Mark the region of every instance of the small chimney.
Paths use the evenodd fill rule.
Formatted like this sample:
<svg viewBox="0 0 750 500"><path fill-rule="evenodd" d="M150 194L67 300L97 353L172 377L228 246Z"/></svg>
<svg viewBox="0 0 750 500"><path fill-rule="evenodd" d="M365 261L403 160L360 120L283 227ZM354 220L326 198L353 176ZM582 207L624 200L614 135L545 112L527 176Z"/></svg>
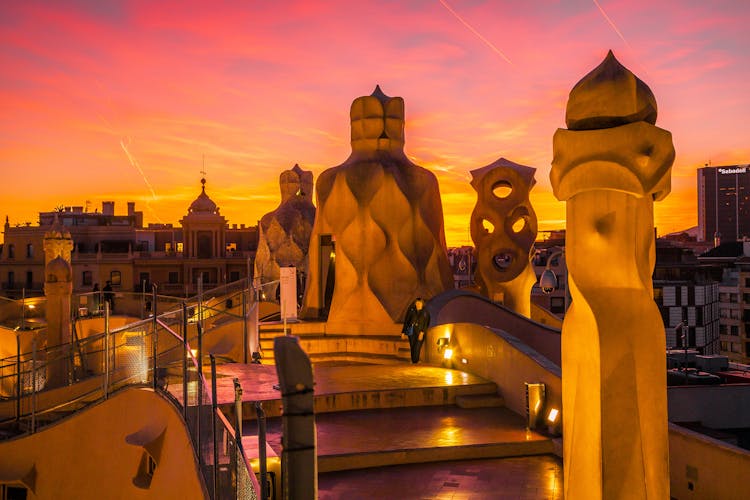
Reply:
<svg viewBox="0 0 750 500"><path fill-rule="evenodd" d="M127 203L127 215L132 217L135 213L135 202L130 201L128 202Z"/></svg>
<svg viewBox="0 0 750 500"><path fill-rule="evenodd" d="M102 202L102 214L106 216L112 216L114 215L115 203L114 201L106 201Z"/></svg>

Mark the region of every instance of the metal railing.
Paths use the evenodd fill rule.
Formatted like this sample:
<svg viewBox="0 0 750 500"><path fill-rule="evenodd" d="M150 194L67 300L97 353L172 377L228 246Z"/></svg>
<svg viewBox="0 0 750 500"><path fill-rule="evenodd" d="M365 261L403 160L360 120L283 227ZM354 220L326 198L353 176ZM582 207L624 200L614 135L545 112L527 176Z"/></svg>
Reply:
<svg viewBox="0 0 750 500"><path fill-rule="evenodd" d="M211 385L204 376L204 338L212 329L232 320L243 320L242 337L244 362L249 360L249 314L259 293L256 289L246 287L246 281L226 285L197 295L194 299L177 303L156 294L155 287L150 297L150 316L118 328L110 328L109 304L101 295L105 332L90 335L67 344L38 349L36 336L30 352L22 352L19 335L17 355L0 360L0 430L7 435L32 433L87 406L107 399L114 392L129 386L149 386L163 393L182 410L207 487L213 498L257 498L256 485L242 448L240 427L230 424L218 407L216 393L215 357L211 356Z"/></svg>

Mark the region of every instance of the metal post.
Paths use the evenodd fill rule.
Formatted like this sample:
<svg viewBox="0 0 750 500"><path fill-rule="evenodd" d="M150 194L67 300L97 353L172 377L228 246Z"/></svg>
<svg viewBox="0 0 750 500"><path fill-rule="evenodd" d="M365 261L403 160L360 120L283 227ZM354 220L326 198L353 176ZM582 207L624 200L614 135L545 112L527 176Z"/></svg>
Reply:
<svg viewBox="0 0 750 500"><path fill-rule="evenodd" d="M197 430L196 437L197 437L196 441L200 466L203 466L203 457L201 445L201 419L203 394L202 373L202 327L199 321L197 327L198 353L197 360L197 409L196 424Z"/></svg>
<svg viewBox="0 0 750 500"><path fill-rule="evenodd" d="M20 332L17 332L16 338L17 344L17 353L16 376L16 423L18 428L20 429L21 405L21 392L22 388L21 379L21 357L20 336Z"/></svg>
<svg viewBox="0 0 750 500"><path fill-rule="evenodd" d="M211 371L212 387L211 385L212 395L212 413L211 411L212 421L213 449L213 498L216 499L218 491L218 476L217 474L219 462L218 457L219 451L217 435L216 421L216 417L218 409L217 400L216 375L216 364L214 355L210 354Z"/></svg>
<svg viewBox="0 0 750 500"><path fill-rule="evenodd" d="M110 325L109 326L110 314L110 302L105 300L104 334L104 351L103 355L104 361L104 370L103 385L104 399L108 399L109 373L110 368L109 349Z"/></svg>
<svg viewBox="0 0 750 500"><path fill-rule="evenodd" d="M261 500L267 500L269 496L269 489L267 479L267 465L266 442L266 417L265 412L262 407L262 402L256 400L255 407L257 416L258 428L258 446L259 454L260 478Z"/></svg>
<svg viewBox="0 0 750 500"><path fill-rule="evenodd" d="M145 314L145 287L146 281L142 280L142 285L141 306L141 319L145 319L146 315Z"/></svg>
<svg viewBox="0 0 750 500"><path fill-rule="evenodd" d="M153 368L152 379L153 377L152 386L155 391L158 385L157 380L157 339L158 341L157 332L157 310L156 306L157 292L157 288L156 284L152 284L152 313L153 317L152 336L152 346Z"/></svg>
<svg viewBox="0 0 750 500"><path fill-rule="evenodd" d="M31 375L32 387L31 410L31 433L33 434L35 431L36 395L36 357L37 339L35 334L32 339L32 366Z"/></svg>
<svg viewBox="0 0 750 500"><path fill-rule="evenodd" d="M248 294L250 289L248 285L248 290L241 290L242 305L243 327L243 361L246 365L248 362L248 324L247 326L248 318L248 307L247 292ZM249 279L248 282L249 285Z"/></svg>
<svg viewBox="0 0 750 500"><path fill-rule="evenodd" d="M233 381L234 385L235 397L235 433L237 437L237 441L241 443L243 415L242 417L242 395L243 391L238 378L234 378Z"/></svg>
<svg viewBox="0 0 750 500"><path fill-rule="evenodd" d="M188 355L188 348L187 335L188 329L187 306L183 300L182 305L182 330L183 344L182 367L183 410L183 417L187 423L188 394L187 361Z"/></svg>
<svg viewBox="0 0 750 500"><path fill-rule="evenodd" d="M199 275L197 280L198 288L198 319L197 323L202 329L203 323L203 306L202 302L203 288L202 275Z"/></svg>
<svg viewBox="0 0 750 500"><path fill-rule="evenodd" d="M25 331L25 288L22 288L22 298L21 323L20 325L21 331Z"/></svg>
<svg viewBox="0 0 750 500"><path fill-rule="evenodd" d="M242 388L237 377L233 379L235 398L235 420L234 424L235 430L235 439L238 450L236 459L235 460L235 472L234 477L238 480L240 473L240 465L242 445Z"/></svg>

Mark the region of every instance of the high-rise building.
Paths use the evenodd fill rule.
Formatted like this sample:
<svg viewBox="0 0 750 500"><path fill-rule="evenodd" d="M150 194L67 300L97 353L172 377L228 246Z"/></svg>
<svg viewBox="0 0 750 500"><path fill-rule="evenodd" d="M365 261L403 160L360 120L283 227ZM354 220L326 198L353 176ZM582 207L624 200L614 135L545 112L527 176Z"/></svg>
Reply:
<svg viewBox="0 0 750 500"><path fill-rule="evenodd" d="M718 237L722 242L735 241L750 235L750 165L740 165L699 168L697 172L698 210L699 238L703 241L710 241Z"/></svg>

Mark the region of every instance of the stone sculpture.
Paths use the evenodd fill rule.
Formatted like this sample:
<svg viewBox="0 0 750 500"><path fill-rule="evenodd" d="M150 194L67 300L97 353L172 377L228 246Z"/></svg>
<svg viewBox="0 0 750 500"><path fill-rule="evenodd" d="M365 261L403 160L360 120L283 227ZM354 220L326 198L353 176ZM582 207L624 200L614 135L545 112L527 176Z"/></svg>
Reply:
<svg viewBox="0 0 750 500"><path fill-rule="evenodd" d="M324 171L317 181L317 212L311 241L309 273L302 316L323 318L328 307L327 332L370 334L397 333L400 327L394 324L401 321L410 303L418 296L426 299L452 287L452 275L446 252L441 201L436 177L429 171L412 163L404 153L404 101L401 97L390 98L377 87L372 95L356 98L351 107L351 155L342 165ZM334 285L330 305L326 302L322 260L335 259ZM321 256L321 240L325 237L335 243L335 253Z"/></svg>
<svg viewBox="0 0 750 500"><path fill-rule="evenodd" d="M45 312L47 324L47 348L61 346L56 360L47 364L47 388L67 385L69 373L69 357L66 355L69 351L72 340L71 309L71 302L73 286L71 258L73 243L70 233L61 226L55 215L55 221L44 237L45 267L45 277L44 292L47 300Z"/></svg>
<svg viewBox="0 0 750 500"><path fill-rule="evenodd" d="M279 268L289 266L297 267L298 275L304 277L308 271L307 260L309 243L315 216L315 208L312 202L313 186L313 172L302 170L297 164L292 169L281 172L280 179L281 202L275 211L263 215L259 225L259 241L254 264L254 276L262 283L279 280ZM275 297L278 285L264 288L265 294Z"/></svg>
<svg viewBox="0 0 750 500"><path fill-rule="evenodd" d="M475 281L481 292L492 300L503 304L526 317L530 316L530 292L537 278L530 260L537 233L537 218L529 199L529 192L535 183L534 176L536 169L518 164L502 158L482 168L471 171L472 177L471 184L477 192L477 202L471 216L470 229L477 255L477 266L475 274Z"/></svg>
<svg viewBox="0 0 750 500"><path fill-rule="evenodd" d="M50 228L45 234L43 241L43 247L45 255L45 265L49 264L52 260L58 257L61 257L70 264L74 243L70 233L59 221L57 214L55 213L53 223Z"/></svg>
<svg viewBox="0 0 750 500"><path fill-rule="evenodd" d="M663 323L653 299L651 278L655 260L653 201L663 199L670 191L670 170L675 155L670 132L655 127L657 105L650 88L619 63L610 51L605 60L571 90L566 113L567 130L559 129L554 135L551 180L555 196L567 202L567 259L572 305L564 319L562 337L564 468L565 497L579 499L625 498L669 498L667 411Z"/></svg>

